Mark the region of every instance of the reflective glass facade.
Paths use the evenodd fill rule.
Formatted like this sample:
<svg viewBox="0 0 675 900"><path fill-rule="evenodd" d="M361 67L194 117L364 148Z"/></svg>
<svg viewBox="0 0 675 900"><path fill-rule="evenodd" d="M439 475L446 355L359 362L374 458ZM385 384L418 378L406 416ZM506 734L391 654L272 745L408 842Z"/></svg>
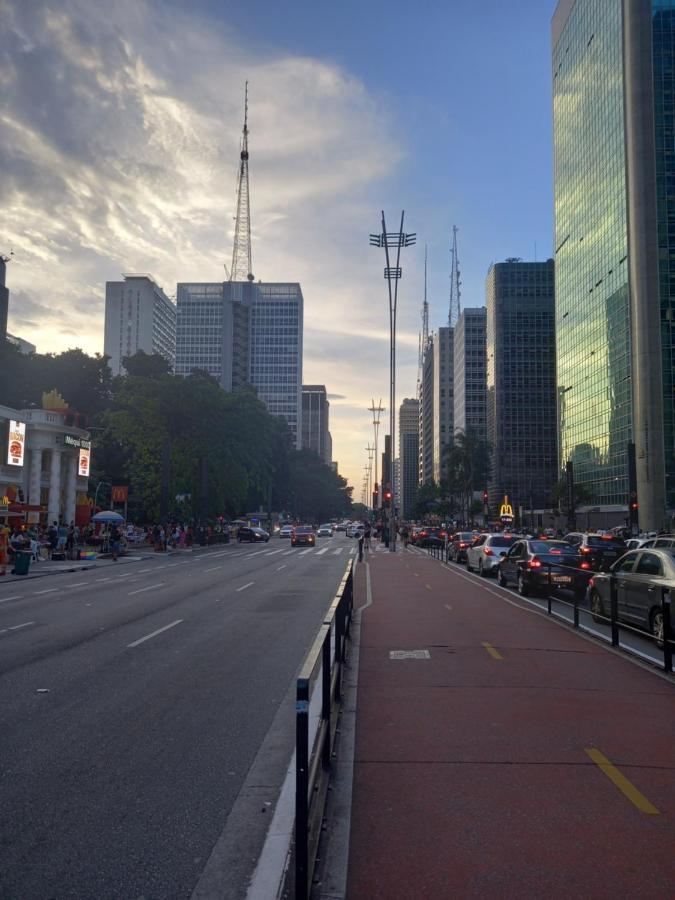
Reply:
<svg viewBox="0 0 675 900"><path fill-rule="evenodd" d="M631 401L631 359L626 206L626 168L624 138L622 0L576 0L553 48L557 376L560 429L560 464L573 459L575 480L590 490L595 505L625 505L627 500L627 446L632 434Z"/></svg>

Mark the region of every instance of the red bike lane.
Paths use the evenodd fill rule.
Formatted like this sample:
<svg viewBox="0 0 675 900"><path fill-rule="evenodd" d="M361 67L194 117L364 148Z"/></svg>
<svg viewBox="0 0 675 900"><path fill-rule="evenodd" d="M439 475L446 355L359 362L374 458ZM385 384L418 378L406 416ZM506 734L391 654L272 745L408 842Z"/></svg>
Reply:
<svg viewBox="0 0 675 900"><path fill-rule="evenodd" d="M349 898L588 896L671 897L675 880L675 685L540 615L508 591L413 551L395 554L368 554L373 603L362 611L348 889Z"/></svg>

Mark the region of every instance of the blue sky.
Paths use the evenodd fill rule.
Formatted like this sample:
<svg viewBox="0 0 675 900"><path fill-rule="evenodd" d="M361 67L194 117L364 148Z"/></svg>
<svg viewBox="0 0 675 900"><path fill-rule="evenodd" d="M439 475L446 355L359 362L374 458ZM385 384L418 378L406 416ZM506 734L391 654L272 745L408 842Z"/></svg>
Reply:
<svg viewBox="0 0 675 900"><path fill-rule="evenodd" d="M178 281L218 281L232 249L234 198L244 81L250 80L251 182L254 274L264 280L300 280L305 298L304 382L325 383L332 396L331 411L334 457L359 494L372 429L367 409L371 397L388 396L388 322L381 254L368 246L368 233L377 230L382 206L392 222L406 209L406 230L418 232L418 247L405 252L399 306L398 402L415 391L425 241L429 246L429 293L432 328L447 319L450 233L458 225L463 306L483 306L485 276L490 262L514 256L548 258L552 243L550 24L553 0L515 2L355 3L182 0L117 0L113 5L81 0L5 0L0 38L1 202L3 210L3 251L15 250L8 274L11 331L35 341L42 352L81 346L89 352L102 351L105 282L125 272L151 272L170 295Z"/></svg>

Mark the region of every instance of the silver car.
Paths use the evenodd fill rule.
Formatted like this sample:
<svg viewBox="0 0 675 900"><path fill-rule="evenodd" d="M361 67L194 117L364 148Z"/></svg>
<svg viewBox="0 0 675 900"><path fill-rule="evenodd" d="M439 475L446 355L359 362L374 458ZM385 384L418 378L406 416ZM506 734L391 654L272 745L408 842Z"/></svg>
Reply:
<svg viewBox="0 0 675 900"><path fill-rule="evenodd" d="M467 557L466 566L469 571L476 569L481 576L486 576L496 571L500 561L506 554L517 538L511 535L493 534L480 534L466 552Z"/></svg>
<svg viewBox="0 0 675 900"><path fill-rule="evenodd" d="M610 567L610 572L616 577L617 597L617 616L619 621L651 632L659 646L663 645L664 627L662 609L662 598L664 590L675 593L675 548L667 549L648 548L629 551ZM594 622L605 621L610 615L610 574L606 573L594 573L589 583L589 601Z"/></svg>

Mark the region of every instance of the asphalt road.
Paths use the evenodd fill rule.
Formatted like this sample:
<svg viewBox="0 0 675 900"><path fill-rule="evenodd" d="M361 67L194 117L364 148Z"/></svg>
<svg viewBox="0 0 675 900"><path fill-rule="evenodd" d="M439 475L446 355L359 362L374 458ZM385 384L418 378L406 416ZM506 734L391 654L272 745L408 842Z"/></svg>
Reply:
<svg viewBox="0 0 675 900"><path fill-rule="evenodd" d="M305 551L277 538L264 545L228 545L201 555L160 556L97 570L48 577L0 586L0 898L178 898L189 897L223 828L252 763L310 645L354 549L354 542L336 535ZM242 834L241 858L256 861ZM291 759L293 723L284 737Z"/></svg>

